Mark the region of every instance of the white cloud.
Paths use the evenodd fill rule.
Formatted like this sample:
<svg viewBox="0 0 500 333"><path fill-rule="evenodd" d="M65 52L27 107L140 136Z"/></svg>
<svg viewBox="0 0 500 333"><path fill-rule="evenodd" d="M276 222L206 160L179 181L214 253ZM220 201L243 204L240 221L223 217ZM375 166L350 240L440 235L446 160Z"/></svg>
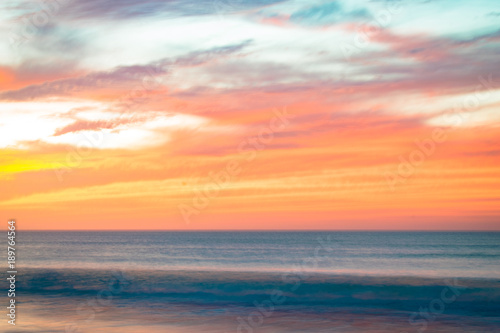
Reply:
<svg viewBox="0 0 500 333"><path fill-rule="evenodd" d="M182 114L174 114L166 116L160 112L141 112L141 116L147 116L134 122L122 124L110 129L85 130L54 136L56 131L79 120L96 121L110 121L111 124L120 120L126 120L134 115L129 114L121 116L120 114L107 112L105 105L97 102L78 100L66 101L23 102L17 103L0 103L0 148L23 148L23 141L33 141L38 140L52 144L62 144L79 145L89 137L98 137L101 133L104 138L97 148L103 149L110 148L136 148L155 145L166 142L169 138L168 131L188 127L196 128L206 123L206 119L201 117Z"/></svg>

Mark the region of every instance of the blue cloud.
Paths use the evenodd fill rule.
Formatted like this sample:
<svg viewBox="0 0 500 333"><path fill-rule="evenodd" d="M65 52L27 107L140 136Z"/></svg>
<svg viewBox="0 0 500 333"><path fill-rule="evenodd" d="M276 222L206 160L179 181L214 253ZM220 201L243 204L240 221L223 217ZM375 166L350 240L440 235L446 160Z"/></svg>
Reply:
<svg viewBox="0 0 500 333"><path fill-rule="evenodd" d="M346 10L342 5L337 2L329 2L324 4L313 6L293 13L290 18L292 22L300 24L317 26L315 25L325 25L334 24L340 22L370 18L369 12L365 9Z"/></svg>

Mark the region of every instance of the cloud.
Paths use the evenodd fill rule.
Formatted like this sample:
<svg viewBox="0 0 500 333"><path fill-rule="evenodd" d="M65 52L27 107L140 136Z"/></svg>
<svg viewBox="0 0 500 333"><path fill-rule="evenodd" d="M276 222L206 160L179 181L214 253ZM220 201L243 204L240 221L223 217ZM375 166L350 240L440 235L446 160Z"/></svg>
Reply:
<svg viewBox="0 0 500 333"><path fill-rule="evenodd" d="M131 121L128 119L122 119L111 122L109 121L94 121L78 120L71 124L63 127L56 130L53 136L59 136L68 133L73 132L77 132L87 130L98 131L102 129L110 129L123 124L129 123Z"/></svg>
<svg viewBox="0 0 500 333"><path fill-rule="evenodd" d="M119 1L111 0L72 0L67 6L63 8L62 13L65 17L73 19L101 19L128 20L154 16L175 17L200 15L204 15L218 13L228 13L238 10L247 10L282 2L282 0L123 0Z"/></svg>
<svg viewBox="0 0 500 333"><path fill-rule="evenodd" d="M68 96L83 91L101 89L120 89L124 90L137 88L137 84L145 90L160 88L161 82L161 77L170 74L172 69L184 67L199 66L216 59L220 59L226 56L243 50L252 41L244 41L237 44L216 47L206 50L195 51L175 59L166 58L144 65L120 66L108 71L103 71L91 73L83 76L65 79L61 79L28 86L18 90L7 91L0 93L0 100L20 101L52 96Z"/></svg>
<svg viewBox="0 0 500 333"><path fill-rule="evenodd" d="M341 22L348 22L357 21L361 19L367 19L371 17L369 11L363 8L347 10L341 3L334 1L326 3L309 7L295 12L291 15L290 19L293 23L311 26L318 26L335 24Z"/></svg>
<svg viewBox="0 0 500 333"><path fill-rule="evenodd" d="M494 11L489 13L486 15L492 17L496 17L500 16L500 12L496 12Z"/></svg>

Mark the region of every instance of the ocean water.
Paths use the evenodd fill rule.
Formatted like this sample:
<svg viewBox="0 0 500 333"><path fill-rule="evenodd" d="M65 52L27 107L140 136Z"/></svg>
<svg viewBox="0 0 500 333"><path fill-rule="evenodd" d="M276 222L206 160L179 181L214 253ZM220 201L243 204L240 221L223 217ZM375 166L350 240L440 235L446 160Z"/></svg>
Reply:
<svg viewBox="0 0 500 333"><path fill-rule="evenodd" d="M332 274L352 274L394 276L500 278L500 233L416 232L25 232L18 235L19 247L18 258L24 267L37 268L89 268L189 270L269 272L291 270L306 262L307 269ZM317 264L313 265L315 250L320 247Z"/></svg>
<svg viewBox="0 0 500 333"><path fill-rule="evenodd" d="M17 235L18 297L18 323L15 329L0 322L0 328L7 332L111 332L399 332L500 332L500 233L470 232L21 232Z"/></svg>

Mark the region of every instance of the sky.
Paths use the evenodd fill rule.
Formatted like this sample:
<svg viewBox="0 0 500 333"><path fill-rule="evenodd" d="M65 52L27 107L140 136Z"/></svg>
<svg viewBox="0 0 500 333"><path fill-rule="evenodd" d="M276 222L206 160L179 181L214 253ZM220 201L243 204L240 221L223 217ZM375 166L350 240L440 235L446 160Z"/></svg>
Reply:
<svg viewBox="0 0 500 333"><path fill-rule="evenodd" d="M7 1L0 3L0 220L15 218L20 230L117 230L311 230L500 230L500 8L497 1L423 0L276 1L268 0L89 0Z"/></svg>

